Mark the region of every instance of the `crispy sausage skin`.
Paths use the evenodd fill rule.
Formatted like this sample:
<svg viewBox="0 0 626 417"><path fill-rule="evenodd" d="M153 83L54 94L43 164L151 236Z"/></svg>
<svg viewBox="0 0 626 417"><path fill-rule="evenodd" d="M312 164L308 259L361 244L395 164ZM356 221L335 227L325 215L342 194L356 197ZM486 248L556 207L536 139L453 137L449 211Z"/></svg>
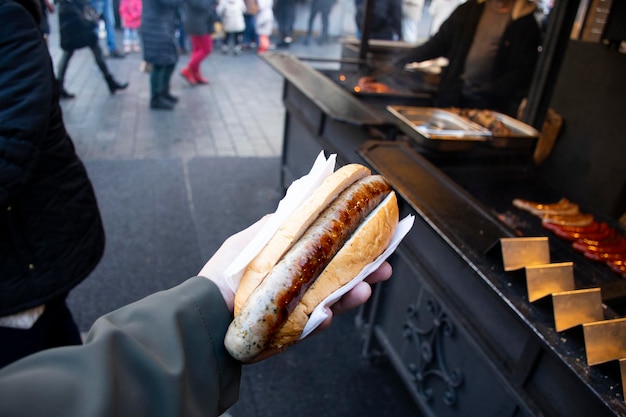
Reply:
<svg viewBox="0 0 626 417"><path fill-rule="evenodd" d="M303 296L304 292L308 289L330 261L370 212L376 208L391 191L391 187L382 176L373 175L356 182L341 193L307 230L304 234L283 257L250 296L229 327L226 337L226 346L232 356L241 361L250 361L264 350Z"/></svg>

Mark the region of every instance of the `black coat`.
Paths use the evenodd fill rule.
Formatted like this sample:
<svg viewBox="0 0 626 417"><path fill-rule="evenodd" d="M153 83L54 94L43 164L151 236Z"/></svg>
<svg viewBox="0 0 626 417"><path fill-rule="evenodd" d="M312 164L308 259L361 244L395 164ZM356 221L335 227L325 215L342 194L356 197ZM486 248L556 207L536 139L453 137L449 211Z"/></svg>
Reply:
<svg viewBox="0 0 626 417"><path fill-rule="evenodd" d="M515 16L506 28L499 45L491 74L491 81L481 87L484 100L484 107L514 115L521 100L525 95L531 82L538 57L538 49L541 39L540 29L533 13L535 4L522 0L517 0L516 4L519 4L520 16ZM469 51L483 11L486 3L474 0L470 0L458 7L442 25L439 30L430 40L414 49L396 61L396 66L400 68L410 62L418 62L439 57L449 58L449 65L443 69L435 101L436 105L441 107L458 106L461 98L465 61Z"/></svg>
<svg viewBox="0 0 626 417"><path fill-rule="evenodd" d="M16 0L0 0L0 107L0 316L11 314L45 303L54 298L65 294L87 276L100 260L104 250L104 233L94 191L85 169L75 152L74 146L64 127L51 60L45 42L32 17ZM37 0L18 0L24 2Z"/></svg>
<svg viewBox="0 0 626 417"><path fill-rule="evenodd" d="M57 10L59 22L60 42L62 49L67 51L74 50L89 46L98 41L96 31L97 21L84 19L84 5L90 6L89 0L59 0L57 6Z"/></svg>
<svg viewBox="0 0 626 417"><path fill-rule="evenodd" d="M182 4L182 0L143 0L142 16L142 20L140 32L142 37L144 60L155 65L164 66L175 65L178 58L176 39L175 33L177 27L179 8Z"/></svg>
<svg viewBox="0 0 626 417"><path fill-rule="evenodd" d="M181 16L185 30L188 35L204 35L213 33L215 23L218 19L215 9L216 5L214 0L185 0L181 9Z"/></svg>

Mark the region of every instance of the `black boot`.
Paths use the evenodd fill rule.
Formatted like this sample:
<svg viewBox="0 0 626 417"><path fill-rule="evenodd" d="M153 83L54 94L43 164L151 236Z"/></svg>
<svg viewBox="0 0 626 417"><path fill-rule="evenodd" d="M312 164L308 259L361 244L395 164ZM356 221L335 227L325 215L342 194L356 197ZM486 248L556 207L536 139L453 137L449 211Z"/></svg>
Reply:
<svg viewBox="0 0 626 417"><path fill-rule="evenodd" d="M108 87L111 94L116 94L114 93L118 90L123 90L127 88L128 87L128 83L120 83L115 80L112 76L109 75L105 77L105 79Z"/></svg>
<svg viewBox="0 0 626 417"><path fill-rule="evenodd" d="M150 103L150 108L152 109L165 110L173 110L175 106L175 104L173 101L169 100L161 94L159 94L152 97Z"/></svg>
<svg viewBox="0 0 626 417"><path fill-rule="evenodd" d="M71 99L75 98L75 95L71 93L70 93L63 88L62 87L59 91L59 97L62 99Z"/></svg>
<svg viewBox="0 0 626 417"><path fill-rule="evenodd" d="M74 94L70 93L64 89L64 83L61 79L57 80L57 81L59 93L59 97L62 99L72 99L76 96Z"/></svg>
<svg viewBox="0 0 626 417"><path fill-rule="evenodd" d="M168 91L167 91L162 94L162 97L169 101L173 102L175 105L179 100L179 98L177 96L173 95Z"/></svg>

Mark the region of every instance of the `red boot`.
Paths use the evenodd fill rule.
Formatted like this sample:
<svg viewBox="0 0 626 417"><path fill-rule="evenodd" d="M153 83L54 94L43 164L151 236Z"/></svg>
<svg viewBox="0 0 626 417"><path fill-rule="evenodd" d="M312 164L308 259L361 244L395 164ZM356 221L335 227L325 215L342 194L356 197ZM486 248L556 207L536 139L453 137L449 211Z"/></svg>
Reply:
<svg viewBox="0 0 626 417"><path fill-rule="evenodd" d="M199 70L193 74L193 75L198 85L199 84L207 84L210 82L202 76Z"/></svg>
<svg viewBox="0 0 626 417"><path fill-rule="evenodd" d="M196 85L198 82L190 70L186 67L180 71L181 76L186 79L189 83L191 86Z"/></svg>

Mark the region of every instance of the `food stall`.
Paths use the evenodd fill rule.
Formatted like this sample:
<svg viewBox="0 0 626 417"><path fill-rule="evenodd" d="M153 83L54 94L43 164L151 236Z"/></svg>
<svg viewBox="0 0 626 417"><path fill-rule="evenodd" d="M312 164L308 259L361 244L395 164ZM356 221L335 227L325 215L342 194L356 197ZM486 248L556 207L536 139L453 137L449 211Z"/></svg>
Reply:
<svg viewBox="0 0 626 417"><path fill-rule="evenodd" d="M570 2L556 1L553 36L565 39L552 45L551 59L543 58L528 103L531 112L524 121L500 117L508 129L505 133L487 129L464 115L431 106L432 83L425 79L421 88L404 88L401 82L380 94L359 94L353 77L360 75L359 48L347 43L338 70L316 70L310 63L283 52L266 53L263 58L284 77L285 117L281 180L284 187L306 172L318 152L337 153L339 164L359 162L386 176L398 193L401 215L416 214L414 227L393 256L394 278L377 287L371 300L361 311L356 322L363 335L362 354L373 362L390 362L426 416L626 416L624 396L626 284L623 274L573 248L572 242L545 226L540 216L513 204L513 200L558 204L575 205L579 213L617 234L625 235L618 218L626 211L626 188L624 124L625 81L626 55L566 37L578 11ZM540 135L544 112L550 106L564 116L565 127L547 158L539 166L533 157ZM371 41L366 62L385 62L403 44L391 45ZM603 76L589 80L586 64L593 58ZM557 266L559 271L537 282L533 277ZM533 261L527 252L540 246L542 262ZM510 268L510 244L517 264Z"/></svg>

